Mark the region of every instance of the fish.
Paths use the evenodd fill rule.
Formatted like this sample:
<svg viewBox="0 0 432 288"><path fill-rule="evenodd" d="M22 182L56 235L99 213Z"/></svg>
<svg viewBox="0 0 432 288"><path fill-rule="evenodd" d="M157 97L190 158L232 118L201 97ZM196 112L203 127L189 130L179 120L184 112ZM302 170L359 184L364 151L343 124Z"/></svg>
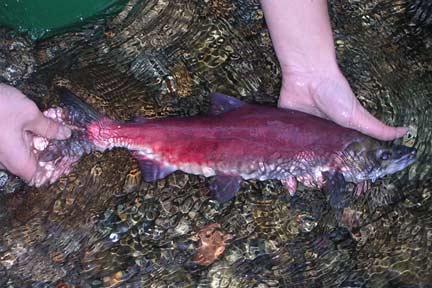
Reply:
<svg viewBox="0 0 432 288"><path fill-rule="evenodd" d="M309 188L328 190L331 205L337 209L341 208L347 183L365 183L401 171L416 161L416 149L402 145L376 140L357 131L337 125L331 121L297 111L261 105L248 104L233 97L218 93L210 94L211 105L208 114L189 117L171 117L160 119L139 118L134 121L124 122L108 118L99 113L70 91L63 87L59 88L60 106L47 110L44 114L67 125L74 130L70 139L46 142L36 149L39 157L39 167L31 184L37 186L56 181L61 175L67 174L82 156L96 150L102 152L115 148L126 148L139 163L144 182L153 182L164 178L178 170L191 174L214 178L209 187L215 199L223 203L232 199L240 189L243 181L253 179L261 181L268 180L279 180L292 196L296 193L298 182Z"/></svg>

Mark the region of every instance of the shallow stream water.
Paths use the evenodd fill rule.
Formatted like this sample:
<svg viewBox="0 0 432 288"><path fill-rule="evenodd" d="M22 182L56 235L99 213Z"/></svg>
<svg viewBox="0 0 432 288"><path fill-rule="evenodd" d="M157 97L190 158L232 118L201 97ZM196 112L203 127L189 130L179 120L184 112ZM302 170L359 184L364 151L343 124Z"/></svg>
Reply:
<svg viewBox="0 0 432 288"><path fill-rule="evenodd" d="M248 181L234 200L222 205L211 199L206 178L177 172L156 184L143 183L137 164L126 151L120 149L84 157L69 175L52 185L39 189L28 187L15 177L0 171L0 287L432 287L432 6L429 1L385 0L361 1L333 0L330 5L339 62L355 93L367 109L388 124L410 127L411 133L399 141L418 149L418 161L407 170L375 182L364 196L354 199L349 209L360 217L360 227L353 233L337 224L323 192L301 188L292 200L278 181ZM152 117L187 116L205 112L208 106L208 95L212 90L228 94L250 103L276 105L280 84L280 71L258 0L131 1L125 10L114 18L89 24L80 32L72 32L34 43L22 36L13 36L5 30L0 31L0 76L3 81L18 87L45 109L57 103L55 86L65 86L110 117L126 120L139 116Z"/></svg>

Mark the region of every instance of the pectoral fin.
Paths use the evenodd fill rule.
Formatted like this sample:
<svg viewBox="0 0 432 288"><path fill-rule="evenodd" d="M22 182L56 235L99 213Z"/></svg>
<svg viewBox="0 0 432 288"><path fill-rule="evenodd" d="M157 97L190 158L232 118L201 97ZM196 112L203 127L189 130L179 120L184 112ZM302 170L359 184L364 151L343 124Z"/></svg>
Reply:
<svg viewBox="0 0 432 288"><path fill-rule="evenodd" d="M357 183L355 191L355 195L358 196L360 196L366 193L366 192L370 187L370 185L368 181L363 181L359 183Z"/></svg>
<svg viewBox="0 0 432 288"><path fill-rule="evenodd" d="M209 188L214 194L215 199L222 203L226 202L232 199L236 194L239 191L242 179L240 176L224 175L217 175L214 179Z"/></svg>
<svg viewBox="0 0 432 288"><path fill-rule="evenodd" d="M142 155L137 152L131 154L138 160L140 168L144 181L149 182L153 182L164 178L170 174L177 170L177 169L171 166L165 164L161 162L150 159Z"/></svg>
<svg viewBox="0 0 432 288"><path fill-rule="evenodd" d="M281 182L286 189L287 189L291 196L295 196L294 195L297 189L297 181L295 177L292 176L285 179L282 179Z"/></svg>
<svg viewBox="0 0 432 288"><path fill-rule="evenodd" d="M325 180L325 184L324 188L330 196L330 205L339 213L341 213L343 209L348 206L348 199L346 191L346 182L344 177L342 173L338 172L333 173L329 172L323 172L323 176Z"/></svg>

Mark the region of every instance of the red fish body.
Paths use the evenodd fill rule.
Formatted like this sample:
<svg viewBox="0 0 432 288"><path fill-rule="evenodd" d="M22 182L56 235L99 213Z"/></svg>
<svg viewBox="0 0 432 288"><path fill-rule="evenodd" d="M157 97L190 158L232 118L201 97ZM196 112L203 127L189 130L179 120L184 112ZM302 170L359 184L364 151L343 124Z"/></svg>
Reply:
<svg viewBox="0 0 432 288"><path fill-rule="evenodd" d="M231 199L239 189L242 179L256 179L260 180L275 179L281 180L292 195L295 191L297 180L310 187L321 188L328 177L339 173L347 181L358 182L379 177L376 167L382 165L365 158L371 156L363 155L366 150L383 150L381 143L353 130L339 126L329 121L300 112L269 107L246 104L234 98L220 94L213 94L210 115L181 118L146 119L131 123L123 123L101 117L68 91L63 91L61 98L68 112L69 121L74 125L86 127L85 138L100 151L116 147L126 147L139 160L145 181L154 181L160 179L177 170L193 174L216 177L212 187L217 199L224 201ZM412 155L416 153L406 149L402 153Z"/></svg>
<svg viewBox="0 0 432 288"><path fill-rule="evenodd" d="M93 123L89 126L89 137L98 148L124 147L137 152L133 153L137 158L151 160L168 169L207 176L221 175L238 175L245 179L276 179L283 180L290 176L300 176L309 170L312 162L328 160L330 156L344 150L354 139L365 137L356 131L338 126L328 121L299 112L254 105L245 105L237 109L217 115L182 118L172 118L144 121L140 123L120 124L109 120ZM307 167L300 167L302 162Z"/></svg>

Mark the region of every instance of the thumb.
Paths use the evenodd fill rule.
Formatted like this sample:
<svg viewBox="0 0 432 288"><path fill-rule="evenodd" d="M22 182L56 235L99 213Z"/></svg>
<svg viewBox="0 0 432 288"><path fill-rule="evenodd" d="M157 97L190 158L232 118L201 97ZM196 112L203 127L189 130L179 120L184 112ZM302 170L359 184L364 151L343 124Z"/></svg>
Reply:
<svg viewBox="0 0 432 288"><path fill-rule="evenodd" d="M4 164L5 168L11 173L21 178L28 183L33 177L37 169L37 160L35 156L32 152L27 150L25 146L17 146L17 150L19 149L20 153L14 154L14 159L11 161L6 161Z"/></svg>
<svg viewBox="0 0 432 288"><path fill-rule="evenodd" d="M27 182L27 183L31 181L37 169L37 161L36 159L32 154L25 163L27 164L20 167L13 167L16 168L12 170L18 169L15 171L10 171L14 174L20 177Z"/></svg>
<svg viewBox="0 0 432 288"><path fill-rule="evenodd" d="M405 135L408 129L401 127L392 127L385 124L376 118L371 114L363 107L359 103L353 112L352 124L353 128L358 130L363 133L378 139L388 141Z"/></svg>
<svg viewBox="0 0 432 288"><path fill-rule="evenodd" d="M71 130L67 127L48 118L40 114L40 116L30 122L27 126L27 130L32 132L37 135L50 139L56 139L61 140L69 138L71 134Z"/></svg>

